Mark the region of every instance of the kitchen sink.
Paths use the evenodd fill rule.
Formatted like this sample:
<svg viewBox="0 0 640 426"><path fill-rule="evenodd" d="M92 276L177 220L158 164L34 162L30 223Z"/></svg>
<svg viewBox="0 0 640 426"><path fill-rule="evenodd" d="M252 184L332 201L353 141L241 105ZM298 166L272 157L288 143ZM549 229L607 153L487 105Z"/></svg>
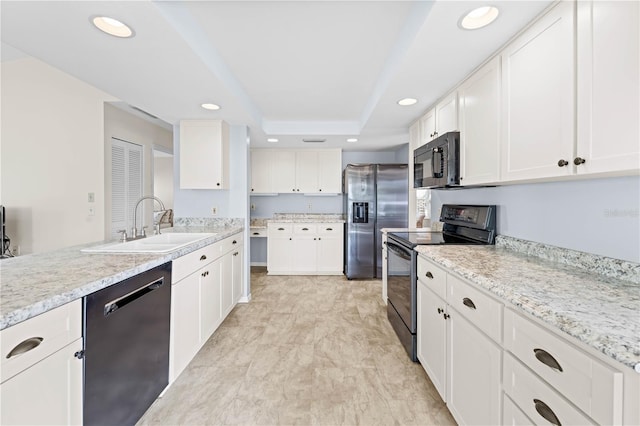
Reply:
<svg viewBox="0 0 640 426"><path fill-rule="evenodd" d="M125 242L115 242L83 249L80 251L88 253L166 253L180 248L193 243L216 235L215 233L167 233Z"/></svg>

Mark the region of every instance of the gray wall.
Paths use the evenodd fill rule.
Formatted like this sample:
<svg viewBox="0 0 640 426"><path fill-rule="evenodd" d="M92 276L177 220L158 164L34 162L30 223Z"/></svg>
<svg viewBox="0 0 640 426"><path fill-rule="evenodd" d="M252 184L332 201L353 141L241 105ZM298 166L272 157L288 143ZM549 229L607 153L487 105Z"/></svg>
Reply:
<svg viewBox="0 0 640 426"><path fill-rule="evenodd" d="M432 211L436 214L444 203L497 204L498 234L504 235L566 248L634 262L640 262L640 176L626 177L504 186L499 187L457 190L432 190Z"/></svg>

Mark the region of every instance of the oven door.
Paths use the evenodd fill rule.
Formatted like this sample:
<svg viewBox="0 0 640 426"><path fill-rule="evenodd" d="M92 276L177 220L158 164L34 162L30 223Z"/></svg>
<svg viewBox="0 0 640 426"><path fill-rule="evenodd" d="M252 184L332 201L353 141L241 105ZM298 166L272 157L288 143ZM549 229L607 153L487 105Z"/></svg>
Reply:
<svg viewBox="0 0 640 426"><path fill-rule="evenodd" d="M411 249L403 246L388 238L387 243L387 296L388 300L387 315L389 321L412 361L416 361L416 325L417 321L416 306L416 253Z"/></svg>

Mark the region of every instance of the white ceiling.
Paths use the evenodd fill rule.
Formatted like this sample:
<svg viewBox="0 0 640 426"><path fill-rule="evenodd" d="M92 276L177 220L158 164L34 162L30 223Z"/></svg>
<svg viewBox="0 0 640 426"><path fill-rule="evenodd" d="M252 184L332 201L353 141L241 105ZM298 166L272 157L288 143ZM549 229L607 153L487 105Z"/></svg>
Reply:
<svg viewBox="0 0 640 426"><path fill-rule="evenodd" d="M220 119L250 126L252 147L303 147L302 137L327 138L322 147L340 147L350 150L382 150L408 142L408 126L441 96L459 82L551 3L547 1L491 1L501 12L495 23L483 29L467 32L456 25L464 13L485 3L478 1L163 1L0 1L2 60L12 60L24 54L38 58L92 85L173 125L182 119ZM131 39L120 39L103 34L90 25L90 16L108 15L129 24L137 34ZM395 103L403 97L417 97L418 105L402 108ZM199 105L204 102L219 103L220 111L204 111ZM267 136L281 140L275 144L266 143ZM346 137L358 137L357 143L346 143Z"/></svg>

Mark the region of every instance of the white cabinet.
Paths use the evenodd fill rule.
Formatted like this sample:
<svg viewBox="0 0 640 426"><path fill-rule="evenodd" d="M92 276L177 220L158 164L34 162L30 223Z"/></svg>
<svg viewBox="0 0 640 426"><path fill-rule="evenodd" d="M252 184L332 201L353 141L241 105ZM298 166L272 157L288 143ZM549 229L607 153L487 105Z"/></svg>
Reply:
<svg viewBox="0 0 640 426"><path fill-rule="evenodd" d="M502 52L502 100L503 134L501 139L502 163L502 179L508 181L571 175L574 167L572 162L575 140L575 121L574 102L575 98L574 23L574 2L561 2L525 31Z"/></svg>
<svg viewBox="0 0 640 426"><path fill-rule="evenodd" d="M294 193L301 194L338 194L342 192L342 159L341 150L337 149L317 150L269 150L257 149L251 151L252 163L252 194Z"/></svg>
<svg viewBox="0 0 640 426"><path fill-rule="evenodd" d="M460 134L461 180L462 185L472 185L494 183L499 180L500 134L500 61L497 56L475 73L459 87Z"/></svg>
<svg viewBox="0 0 640 426"><path fill-rule="evenodd" d="M82 374L83 362L74 355L83 349L81 334L82 322L81 317L82 307L80 299L3 330L0 334L0 345L2 354L0 376L0 424L82 424Z"/></svg>
<svg viewBox="0 0 640 426"><path fill-rule="evenodd" d="M175 380L231 311L239 299L242 288L242 256L238 262L234 253L242 253L242 233L234 235L174 260L172 270L171 332L170 343L170 383ZM238 289L237 297L233 292Z"/></svg>
<svg viewBox="0 0 640 426"><path fill-rule="evenodd" d="M281 223L273 222L268 224L268 237L267 268L269 275L303 275L307 274L328 275L341 275L343 268L343 223Z"/></svg>
<svg viewBox="0 0 640 426"><path fill-rule="evenodd" d="M434 108L428 111L420 120L422 142L420 146L448 132L458 130L458 93L454 91L441 100Z"/></svg>
<svg viewBox="0 0 640 426"><path fill-rule="evenodd" d="M502 305L490 297L420 256L418 260L417 317L417 356L440 395L459 424L499 424L501 416L501 382L502 350L499 344L502 325ZM498 342L493 342L497 328Z"/></svg>
<svg viewBox="0 0 640 426"><path fill-rule="evenodd" d="M180 125L180 188L195 189L229 189L229 127L226 122L219 120L181 120Z"/></svg>
<svg viewBox="0 0 640 426"><path fill-rule="evenodd" d="M640 3L636 1L579 1L577 5L577 111L578 117L576 158L583 159L577 161L576 173L583 174L636 170L640 168L640 127L638 123L640 115Z"/></svg>

